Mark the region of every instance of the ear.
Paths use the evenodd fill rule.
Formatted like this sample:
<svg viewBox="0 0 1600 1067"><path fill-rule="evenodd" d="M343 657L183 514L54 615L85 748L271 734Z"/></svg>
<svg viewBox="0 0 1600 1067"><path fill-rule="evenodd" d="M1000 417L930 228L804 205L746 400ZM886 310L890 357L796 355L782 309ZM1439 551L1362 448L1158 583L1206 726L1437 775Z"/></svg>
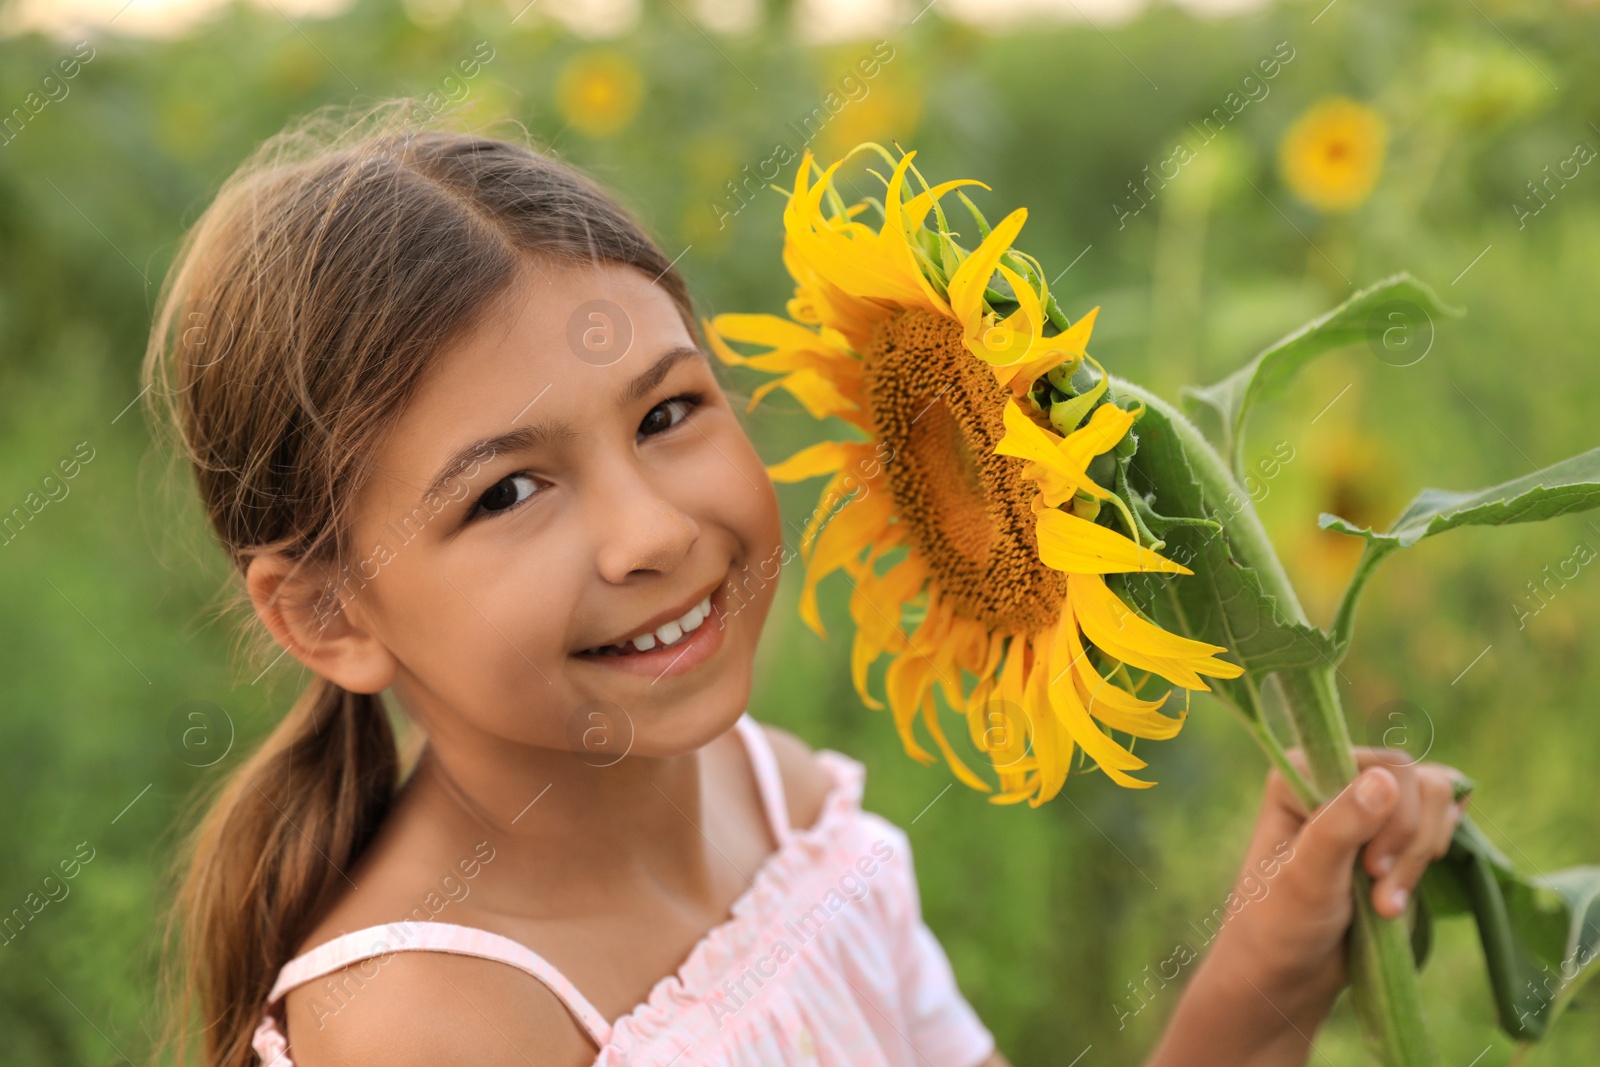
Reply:
<svg viewBox="0 0 1600 1067"><path fill-rule="evenodd" d="M392 682L398 665L393 655L341 598L323 567L269 553L253 557L246 571L247 590L255 610L278 643L309 669L352 693L379 693Z"/></svg>

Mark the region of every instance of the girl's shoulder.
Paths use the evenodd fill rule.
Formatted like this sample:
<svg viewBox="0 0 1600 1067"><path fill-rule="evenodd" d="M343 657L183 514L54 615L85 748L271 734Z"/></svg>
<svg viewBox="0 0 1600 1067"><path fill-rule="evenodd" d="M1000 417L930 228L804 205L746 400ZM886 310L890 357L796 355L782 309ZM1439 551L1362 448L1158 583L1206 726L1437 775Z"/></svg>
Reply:
<svg viewBox="0 0 1600 1067"><path fill-rule="evenodd" d="M477 958L430 952L394 954L377 967L354 965L319 982L293 989L286 997L287 1032L293 1036L291 1053L296 1067L436 1067L440 1064L467 1062L484 1067L579 1067L593 1063L595 1049L559 998L544 985L501 963Z"/></svg>
<svg viewBox="0 0 1600 1067"><path fill-rule="evenodd" d="M834 780L823 766L814 750L797 736L782 728L762 723L762 728L768 740L780 773L791 827L811 828L817 821Z"/></svg>
<svg viewBox="0 0 1600 1067"><path fill-rule="evenodd" d="M595 1048L562 999L549 986L501 960L453 952L443 951L397 951L358 959L319 978L287 990L280 1009L291 1046L287 1058L273 1061L275 1067L435 1067L443 1063L468 1062L485 1067L526 1067L530 1061L542 1067L576 1067L593 1063ZM360 862L349 872L361 889L352 889L330 909L298 949L302 958L353 933L381 938L395 947L421 947L417 942L438 926L410 904L421 898L418 879L392 854ZM469 901L451 902L441 918L464 924L459 931L485 930L493 921L476 913Z"/></svg>

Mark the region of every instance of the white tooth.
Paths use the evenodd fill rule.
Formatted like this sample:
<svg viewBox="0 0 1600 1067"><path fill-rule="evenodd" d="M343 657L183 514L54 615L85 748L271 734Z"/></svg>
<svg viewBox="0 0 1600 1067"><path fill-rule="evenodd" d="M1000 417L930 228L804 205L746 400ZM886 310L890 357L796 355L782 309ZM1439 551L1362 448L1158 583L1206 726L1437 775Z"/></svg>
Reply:
<svg viewBox="0 0 1600 1067"><path fill-rule="evenodd" d="M663 624L654 631L654 635L665 645L669 645L679 640L683 635L683 628L675 621Z"/></svg>
<svg viewBox="0 0 1600 1067"><path fill-rule="evenodd" d="M704 620L704 616L697 607L690 610L679 622L684 631L691 632L695 630L701 625Z"/></svg>
<svg viewBox="0 0 1600 1067"><path fill-rule="evenodd" d="M653 648L657 642L654 634L647 633L633 638L631 642L635 649L639 651L647 651Z"/></svg>
<svg viewBox="0 0 1600 1067"><path fill-rule="evenodd" d="M709 616L711 595L707 595L697 606L697 607L703 619Z"/></svg>

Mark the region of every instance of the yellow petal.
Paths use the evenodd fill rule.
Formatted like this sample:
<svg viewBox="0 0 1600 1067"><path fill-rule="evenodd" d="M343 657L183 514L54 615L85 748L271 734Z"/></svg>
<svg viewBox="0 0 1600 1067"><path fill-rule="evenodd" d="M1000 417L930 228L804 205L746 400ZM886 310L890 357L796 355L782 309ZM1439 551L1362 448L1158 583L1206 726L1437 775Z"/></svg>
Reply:
<svg viewBox="0 0 1600 1067"><path fill-rule="evenodd" d="M1050 339L1070 356L1081 356L1085 354L1100 307L1096 306L1082 316L1065 331Z"/></svg>
<svg viewBox="0 0 1600 1067"><path fill-rule="evenodd" d="M885 650L885 646L872 643L858 630L852 645L852 683L864 705L872 710L881 710L886 706L872 694L868 682L868 673L871 666Z"/></svg>
<svg viewBox="0 0 1600 1067"><path fill-rule="evenodd" d="M1000 793L993 795L988 798L991 803L1002 804L1012 804L1032 799L1036 791L1035 786L1031 784L1019 789ZM1029 775L1030 782L1036 780L1037 775Z"/></svg>
<svg viewBox="0 0 1600 1067"><path fill-rule="evenodd" d="M1027 218L1027 210L1019 207L993 228L989 235L962 263L951 277L947 287L952 312L971 336L976 329L984 310L983 294L1002 254L1009 248Z"/></svg>
<svg viewBox="0 0 1600 1067"><path fill-rule="evenodd" d="M923 720L941 753L952 770L963 783L976 790L986 793L992 792L991 787L973 772L959 757L949 743L938 720L938 713L933 691L931 686L924 696L922 708Z"/></svg>
<svg viewBox="0 0 1600 1067"><path fill-rule="evenodd" d="M997 268L1016 294L1020 308L1005 320L1014 329L1021 330L1025 328L1030 337L1037 337L1042 331L1044 319L1043 309L1038 296L1026 280L1003 263L997 263Z"/></svg>
<svg viewBox="0 0 1600 1067"><path fill-rule="evenodd" d="M1067 635L1074 627L1069 620L1056 627L1049 654L1049 704L1070 735L1115 783L1131 788L1146 788L1155 783L1133 778L1123 772L1145 767L1146 763L1104 733L1094 722L1079 700L1071 674L1075 661L1073 643Z"/></svg>
<svg viewBox="0 0 1600 1067"><path fill-rule="evenodd" d="M714 317L709 324L714 333L727 340L761 345L776 349L793 349L826 352L829 348L822 335L802 325L780 317L768 314L750 314L724 313Z"/></svg>
<svg viewBox="0 0 1600 1067"><path fill-rule="evenodd" d="M1066 484L1103 500L1109 498L1110 492L1102 488L1087 475L1087 467L1094 458L1112 449L1126 434L1136 416L1113 404L1103 404L1096 408L1088 423L1064 437L1058 447L1058 484L1046 487L1047 504L1058 506L1070 498L1064 490Z"/></svg>
<svg viewBox="0 0 1600 1067"><path fill-rule="evenodd" d="M867 707L881 709L884 705L870 694L867 687L867 672L873 662L886 650L898 651L907 645L899 626L904 604L919 593L927 578L926 566L915 556L908 555L881 577L869 571L858 576L856 588L851 599L850 612L857 629L852 651L852 681Z"/></svg>
<svg viewBox="0 0 1600 1067"><path fill-rule="evenodd" d="M995 453L1025 459L1039 467L1029 475L1046 489L1046 503L1053 507L1068 499L1080 489L1103 500L1110 494L1087 476L1087 463L1093 456L1081 457L1082 447L1069 451L1064 448L1065 439L1035 423L1023 410L1017 401L1006 401L1002 414L1005 433L995 447ZM1046 471L1051 477L1040 477Z"/></svg>
<svg viewBox="0 0 1600 1067"><path fill-rule="evenodd" d="M978 620L962 616L954 619L950 641L953 660L962 670L975 674L982 670L989 643L990 634L987 626Z"/></svg>
<svg viewBox="0 0 1600 1067"><path fill-rule="evenodd" d="M1036 358L1037 346L1046 342L1042 339L1043 321L1042 308L1033 290L1022 278L1003 264L998 264L998 269L1015 290L1019 301L1019 308L1000 322L992 321L992 317L980 314L976 320L964 324L963 342L974 356L993 367L1026 363Z"/></svg>
<svg viewBox="0 0 1600 1067"><path fill-rule="evenodd" d="M824 522L831 517L839 502L849 495L845 489L853 476L849 470L840 470L829 479L820 495L818 504L812 511L804 527L800 541L800 554L802 559L809 562L814 546L816 536Z"/></svg>
<svg viewBox="0 0 1600 1067"><path fill-rule="evenodd" d="M743 365L771 373L789 373L801 370L807 370L834 379L840 372L848 373L847 368L815 352L792 349L781 349L745 358Z"/></svg>
<svg viewBox="0 0 1600 1067"><path fill-rule="evenodd" d="M1111 727L1137 737L1153 740L1165 740L1177 735L1188 715L1181 711L1176 718L1160 714L1158 710L1166 701L1167 693L1157 700L1143 700L1125 690L1108 678L1102 677L1087 657L1078 634L1076 620L1069 618L1065 625L1073 660L1073 675L1078 693L1090 715Z"/></svg>
<svg viewBox="0 0 1600 1067"><path fill-rule="evenodd" d="M1215 653L1226 652L1224 648L1172 634L1146 620L1123 604L1098 575L1070 574L1068 578L1069 600L1073 614L1087 639L1107 654L1139 669L1152 671L1171 682L1192 689L1209 690L1199 675L1226 678L1238 677L1244 670L1238 665L1214 658Z"/></svg>
<svg viewBox="0 0 1600 1067"><path fill-rule="evenodd" d="M908 171L915 151L905 154L897 164L886 189L884 225L872 242L882 260L893 265L892 273L911 278L920 292L920 299L914 302L902 300L907 306L919 306L944 316L949 314L946 303L923 273L917 254L910 243L912 232L904 217L900 199ZM920 213L925 216L926 208Z"/></svg>
<svg viewBox="0 0 1600 1067"><path fill-rule="evenodd" d="M1026 638L1014 635L1009 641L1002 667L992 694L989 698L989 722L986 729L986 747L996 768L1020 766L1029 756L1029 745L1037 729L1033 720L1036 710L1027 706L1026 699L1024 662Z"/></svg>
<svg viewBox="0 0 1600 1067"><path fill-rule="evenodd" d="M991 748L987 735L993 724L989 721L990 709L988 705L996 680L996 673L1001 663L1005 638L1001 632L985 634L986 648L983 663L973 672L978 680L967 702L967 711L970 737L974 747L987 753Z"/></svg>
<svg viewBox="0 0 1600 1067"><path fill-rule="evenodd" d="M1099 309L1097 305L1060 334L1037 340L1027 359L1008 366L994 368L998 384L1010 386L1014 395L1019 397L1027 393L1038 376L1068 359L1084 356Z"/></svg>
<svg viewBox="0 0 1600 1067"><path fill-rule="evenodd" d="M1039 513L1036 528L1040 560L1050 567L1073 575L1155 571L1161 573L1190 574L1189 569L1137 544L1122 534L1059 509L1049 508Z"/></svg>
<svg viewBox="0 0 1600 1067"><path fill-rule="evenodd" d="M812 557L808 566L800 597L799 611L805 622L821 637L826 637L816 602L816 587L820 580L858 556L883 532L892 514L892 502L887 493L873 493L852 501L839 511L817 537Z"/></svg>
<svg viewBox="0 0 1600 1067"><path fill-rule="evenodd" d="M923 224L934 202L953 189L966 186L974 186L987 190L991 188L981 181L974 179L958 179L937 184L904 203L900 223L901 230L909 236L915 233Z"/></svg>
<svg viewBox="0 0 1600 1067"><path fill-rule="evenodd" d="M758 403L776 388L783 387L792 394L813 417L820 420L830 415L857 409L857 405L841 393L834 382L813 370L800 370L781 378L766 382L754 389L747 410L753 410Z"/></svg>
<svg viewBox="0 0 1600 1067"><path fill-rule="evenodd" d="M1124 437L1134 421L1135 415L1112 403L1105 403L1096 408L1087 424L1067 435L1061 446L1061 451L1070 465L1077 466L1080 462L1084 468L1093 458L1110 450Z"/></svg>
<svg viewBox="0 0 1600 1067"><path fill-rule="evenodd" d="M892 715L903 746L908 755L926 764L934 762L936 758L919 744L914 735L912 724L928 687L932 666L929 660L914 653L905 653L891 662L886 673L885 685Z"/></svg>
<svg viewBox="0 0 1600 1067"><path fill-rule="evenodd" d="M852 461L858 458L863 449L861 445L853 442L825 441L805 448L780 463L767 467L768 474L773 480L786 483L799 481L840 470Z"/></svg>
<svg viewBox="0 0 1600 1067"><path fill-rule="evenodd" d="M1035 796L1028 798L1030 806L1037 807L1055 796L1064 783L1070 768L1074 744L1069 732L1063 729L1050 710L1049 679L1049 665L1041 647L1035 647L1033 661L1025 687L1033 719L1032 744L1038 763Z"/></svg>
<svg viewBox="0 0 1600 1067"><path fill-rule="evenodd" d="M929 576L927 565L916 554L909 554L883 574L863 574L858 577L857 596L852 602L852 616L858 627L884 640L889 632L899 631L903 607L921 592Z"/></svg>
<svg viewBox="0 0 1600 1067"><path fill-rule="evenodd" d="M860 223L831 225L821 216L820 203L839 166L863 146L859 147L827 168L814 186L805 187L802 179L797 179L797 190L785 210L786 239L792 243L796 257L837 288L861 298L876 298L904 306L928 306L929 286L912 259L905 258L910 249L896 247ZM804 171L809 164L809 152L800 169Z"/></svg>

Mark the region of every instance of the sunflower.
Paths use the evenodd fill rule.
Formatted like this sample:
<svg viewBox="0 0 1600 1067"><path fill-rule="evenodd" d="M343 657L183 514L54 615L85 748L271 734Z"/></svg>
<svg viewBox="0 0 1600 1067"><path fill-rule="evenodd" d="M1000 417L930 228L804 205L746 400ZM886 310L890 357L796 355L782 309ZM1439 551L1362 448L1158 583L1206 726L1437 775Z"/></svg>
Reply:
<svg viewBox="0 0 1600 1067"><path fill-rule="evenodd" d="M913 730L919 720L956 777L999 802L1044 803L1060 790L1077 754L1125 787L1154 785L1131 774L1147 765L1132 752L1133 739L1170 739L1185 719L1160 712L1171 688L1152 698L1140 692L1157 676L1173 687L1208 690L1204 677L1236 678L1243 668L1216 657L1226 649L1169 633L1132 608L1107 584L1106 575L1181 575L1190 570L1164 556L1131 507L1124 472L1142 407L1118 403L1105 370L1086 350L1098 309L1069 324L1050 295L1038 261L1011 247L1027 216L1020 208L992 227L961 192L982 238L970 252L958 243L940 202L972 179L927 186L906 151L897 159L877 144L862 144L823 171L806 151L785 208L783 260L796 285L787 316L722 313L704 325L719 359L780 375L754 389L750 407L781 386L819 420L834 415L866 438L818 443L767 469L778 482L831 476L799 542L806 570L799 608L807 625L826 638L815 596L820 579L842 570L852 583L852 683L869 708L885 708L868 686L871 665L886 654L885 699L906 752L926 764L936 761ZM845 206L833 182L840 165L866 150L892 165L882 198ZM941 722L934 691L966 722L972 745L989 759L998 789L962 761ZM877 230L859 218L870 206L883 218Z"/></svg>
<svg viewBox="0 0 1600 1067"><path fill-rule="evenodd" d="M1290 189L1301 199L1324 212L1350 211L1366 200L1378 178L1384 158L1387 126L1380 113L1349 98L1333 97L1318 104L1301 116L1288 131L1280 148L1280 168Z"/></svg>
<svg viewBox="0 0 1600 1067"><path fill-rule="evenodd" d="M585 135L596 138L607 137L625 128L635 116L643 95L643 80L637 68L627 56L609 49L600 49L579 54L564 67L558 79L556 93L558 108L565 121Z"/></svg>

